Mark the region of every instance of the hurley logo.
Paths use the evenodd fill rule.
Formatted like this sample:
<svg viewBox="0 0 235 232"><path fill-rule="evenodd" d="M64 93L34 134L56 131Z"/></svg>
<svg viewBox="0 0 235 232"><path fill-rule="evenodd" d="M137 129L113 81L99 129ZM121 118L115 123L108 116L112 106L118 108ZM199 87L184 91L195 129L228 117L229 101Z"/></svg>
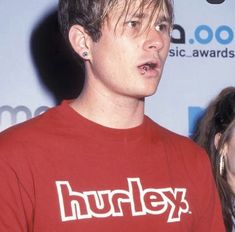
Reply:
<svg viewBox="0 0 235 232"><path fill-rule="evenodd" d="M158 189L154 188L149 188L143 189L139 178L127 178L127 190L122 189L108 190L77 192L72 189L68 181L56 181L56 184L62 221L81 220L92 218L121 217L130 214L134 217L137 216L143 216L148 214L155 215L160 215L167 214L167 223L177 222L181 220L181 214L190 213L188 201L186 199L186 188L162 188ZM127 210L128 207L131 210Z"/></svg>

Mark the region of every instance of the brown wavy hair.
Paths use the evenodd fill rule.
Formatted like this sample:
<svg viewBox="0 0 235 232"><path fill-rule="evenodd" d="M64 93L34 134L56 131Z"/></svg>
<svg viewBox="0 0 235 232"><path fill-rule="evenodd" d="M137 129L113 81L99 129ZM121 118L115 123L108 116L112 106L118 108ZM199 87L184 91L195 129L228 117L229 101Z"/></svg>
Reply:
<svg viewBox="0 0 235 232"><path fill-rule="evenodd" d="M192 138L195 142L204 147L208 154L211 162L212 168L213 173L219 194L222 206L222 210L224 221L226 228L227 232L231 232L234 224L232 218L235 217L234 206L234 197L235 195L227 181L226 172L226 166L223 175L220 174L219 169L219 164L220 152L224 145L229 143L232 136L232 133L235 128L235 87L227 87L221 91L219 95L209 104L202 118L199 121L195 133ZM216 146L214 141L215 137L218 132L221 136L219 140L218 146Z"/></svg>

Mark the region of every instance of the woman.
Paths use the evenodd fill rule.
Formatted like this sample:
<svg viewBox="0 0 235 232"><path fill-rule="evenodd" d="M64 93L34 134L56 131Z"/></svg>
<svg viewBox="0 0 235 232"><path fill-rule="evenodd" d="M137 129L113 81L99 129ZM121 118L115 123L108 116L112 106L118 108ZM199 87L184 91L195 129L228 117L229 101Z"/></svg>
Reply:
<svg viewBox="0 0 235 232"><path fill-rule="evenodd" d="M221 91L221 92L209 105L199 123L193 138L198 144L205 148L210 158L215 179L219 193L222 205L223 216L225 225L228 232L235 231L235 161L235 87L227 87Z"/></svg>

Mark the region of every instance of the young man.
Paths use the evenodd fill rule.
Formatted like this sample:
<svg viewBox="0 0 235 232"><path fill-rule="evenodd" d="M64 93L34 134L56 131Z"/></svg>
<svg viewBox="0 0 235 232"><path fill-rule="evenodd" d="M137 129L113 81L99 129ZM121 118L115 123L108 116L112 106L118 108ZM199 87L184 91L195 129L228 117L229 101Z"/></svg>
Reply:
<svg viewBox="0 0 235 232"><path fill-rule="evenodd" d="M79 231L111 231L115 232L124 231L147 232L160 231L192 231L209 232L224 231L220 207L207 156L204 152L188 139L173 133L161 127L144 115L144 99L154 93L158 85L169 48L172 22L172 6L169 0L120 0L116 1L112 0L59 0L59 17L62 30L76 54L83 59L86 76L84 88L79 97L72 101L67 101L34 119L3 132L0 137L0 231L68 232Z"/></svg>

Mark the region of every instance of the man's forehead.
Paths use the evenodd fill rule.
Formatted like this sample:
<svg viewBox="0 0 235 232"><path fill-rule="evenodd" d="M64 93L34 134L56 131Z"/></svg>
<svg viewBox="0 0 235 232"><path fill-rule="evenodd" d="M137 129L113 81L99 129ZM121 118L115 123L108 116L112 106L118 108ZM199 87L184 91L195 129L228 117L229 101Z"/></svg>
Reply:
<svg viewBox="0 0 235 232"><path fill-rule="evenodd" d="M111 17L118 18L134 17L143 18L158 16L161 17L169 18L168 11L165 4L164 5L164 0L120 0L116 2L116 4L108 14L109 18Z"/></svg>

